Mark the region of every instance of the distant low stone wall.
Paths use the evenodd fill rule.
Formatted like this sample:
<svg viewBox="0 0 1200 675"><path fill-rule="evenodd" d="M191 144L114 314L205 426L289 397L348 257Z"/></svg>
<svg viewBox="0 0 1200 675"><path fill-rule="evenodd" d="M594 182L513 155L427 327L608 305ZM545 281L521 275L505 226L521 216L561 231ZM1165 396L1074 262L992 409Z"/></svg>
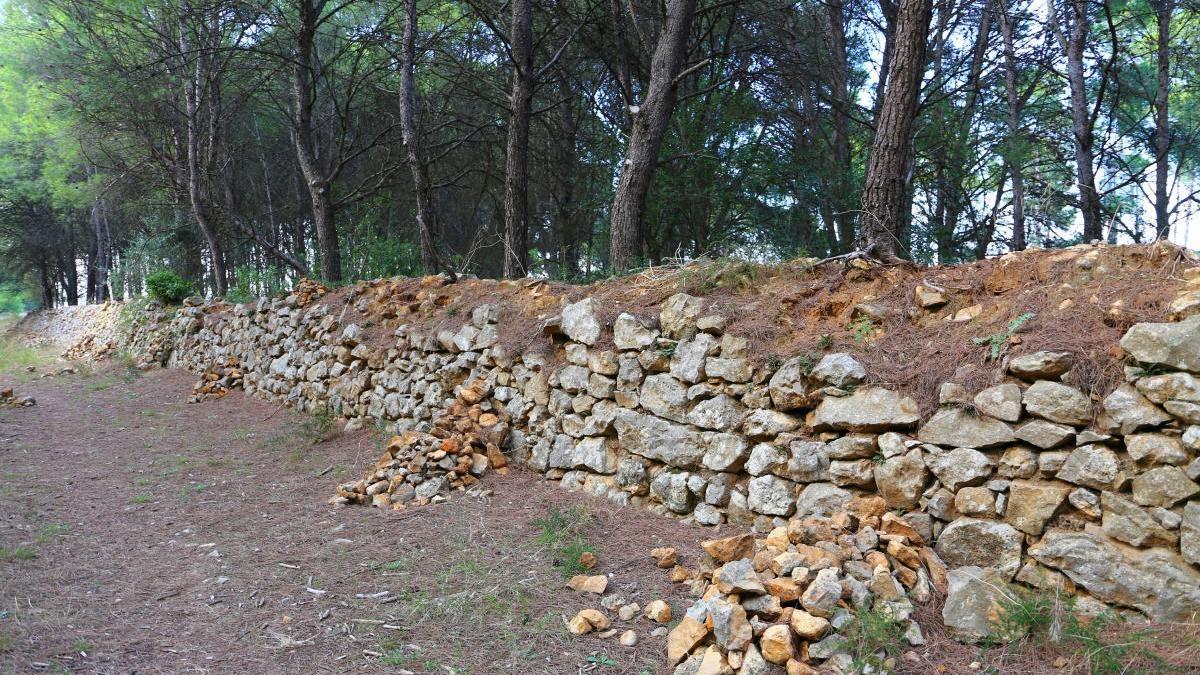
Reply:
<svg viewBox="0 0 1200 675"><path fill-rule="evenodd" d="M1060 381L1072 366L1072 353L1038 352L1008 359L1003 381L976 393L950 382L941 387L939 409L922 424L917 403L902 392L867 385L868 373L847 353L795 358L776 364L754 365L745 340L724 331L725 320L699 298L678 294L665 301L655 322L622 313L610 326L599 321L592 298L569 304L545 327L556 347L553 355L508 353L497 344L497 306L479 304L458 330L428 336L401 325L381 348L367 346L363 326L343 323L335 307L295 295L243 305L201 304L169 313L148 308L131 344L151 361L200 372L215 364L237 364L247 393L307 410L327 406L355 427L380 419L400 430L427 427L467 381L484 381L484 403L502 410L513 423L504 450L511 458L571 488L714 525L729 522L767 531L791 517L835 513L856 495L879 494L930 542L949 568L976 566L1032 586L1064 589L1161 620L1191 620L1200 608L1200 377L1200 315L1172 323L1135 325L1120 343L1130 360L1125 383L1099 401Z"/></svg>

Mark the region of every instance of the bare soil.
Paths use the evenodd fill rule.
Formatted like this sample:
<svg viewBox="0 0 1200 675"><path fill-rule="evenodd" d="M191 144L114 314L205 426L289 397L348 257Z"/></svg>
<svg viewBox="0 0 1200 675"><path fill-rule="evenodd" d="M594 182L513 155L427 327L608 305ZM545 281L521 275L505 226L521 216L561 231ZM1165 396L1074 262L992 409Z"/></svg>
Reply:
<svg viewBox="0 0 1200 675"><path fill-rule="evenodd" d="M611 573L609 589L635 603L666 598L680 616L690 602L646 554L654 545L675 544L688 561L711 531L571 493L526 471L485 478L493 498L454 494L449 502L397 513L365 507L333 507L326 503L335 483L359 472L379 451L381 435L370 430L314 444L306 438L304 418L236 391L219 400L185 404L194 376L180 371L155 371L140 376L111 367L98 373L25 382L19 387L39 400L36 408L0 410L0 672L158 673L264 672L580 673L663 673L664 640L648 635L655 625L644 619L613 625L637 630L641 641L632 649L593 635L573 639L564 629L564 619L600 600L565 588L564 564L538 542L538 521L553 510L584 506L588 517L583 533L600 559L594 573Z"/></svg>

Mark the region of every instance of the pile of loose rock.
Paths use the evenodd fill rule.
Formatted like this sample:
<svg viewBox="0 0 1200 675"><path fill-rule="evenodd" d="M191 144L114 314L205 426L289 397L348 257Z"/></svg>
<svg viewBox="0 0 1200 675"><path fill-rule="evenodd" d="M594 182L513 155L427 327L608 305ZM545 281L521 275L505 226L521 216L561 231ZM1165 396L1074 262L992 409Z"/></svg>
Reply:
<svg viewBox="0 0 1200 675"><path fill-rule="evenodd" d="M301 307L305 307L323 296L328 292L328 288L319 282L309 278L305 277L298 282L292 292L296 299L296 306Z"/></svg>
<svg viewBox="0 0 1200 675"><path fill-rule="evenodd" d="M695 571L681 567L660 549L652 553L661 568L671 566L672 581L688 583L700 597L668 635L668 660L676 675L757 675L770 672L774 664L785 666L789 675L823 672L854 672L864 659L890 671L902 654L854 654L855 642L845 636L854 632L857 612L871 610L901 633L908 646L924 644L923 632L912 618L916 605L948 591L948 571L937 554L927 546L927 536L902 517L886 511L886 502L880 497L860 497L832 516L794 519L761 538L746 534L701 543L708 556Z"/></svg>
<svg viewBox="0 0 1200 675"><path fill-rule="evenodd" d="M220 399L234 389L243 387L243 372L235 358L229 358L223 363L214 365L205 371L193 387L192 396L188 399L188 403L197 403L209 399Z"/></svg>
<svg viewBox="0 0 1200 675"><path fill-rule="evenodd" d="M33 396L17 396L12 388L6 388L0 391L0 406L11 407L31 407L37 404Z"/></svg>
<svg viewBox="0 0 1200 675"><path fill-rule="evenodd" d="M95 334L87 334L72 344L62 353L62 357L71 360L77 360L100 359L115 354L118 348L118 343L114 340L103 341Z"/></svg>
<svg viewBox="0 0 1200 675"><path fill-rule="evenodd" d="M457 396L444 415L439 417L428 431L408 430L391 438L385 452L362 479L337 486L337 495L329 501L333 504L368 504L401 510L412 504L421 505L442 501L450 490L471 488L491 468L502 474L507 473L508 459L500 449L509 431L509 417L488 398L492 388L485 380L477 379L459 388Z"/></svg>

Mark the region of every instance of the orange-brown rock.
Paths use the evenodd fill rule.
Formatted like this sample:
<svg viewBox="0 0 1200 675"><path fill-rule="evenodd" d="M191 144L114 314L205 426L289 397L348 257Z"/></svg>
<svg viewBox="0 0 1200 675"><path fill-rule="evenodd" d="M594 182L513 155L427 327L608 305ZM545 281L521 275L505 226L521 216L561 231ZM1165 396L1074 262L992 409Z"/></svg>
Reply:
<svg viewBox="0 0 1200 675"><path fill-rule="evenodd" d="M790 602L798 600L804 590L796 580L785 577L765 580L764 585L768 593L776 597L782 602Z"/></svg>
<svg viewBox="0 0 1200 675"><path fill-rule="evenodd" d="M650 556L655 560L656 566L662 569L670 569L676 565L677 557L677 552L675 548L669 547L660 547L651 549Z"/></svg>
<svg viewBox="0 0 1200 675"><path fill-rule="evenodd" d="M888 534L895 534L902 535L908 538L909 543L918 546L924 545L924 540L908 521L899 516L892 513L885 513L881 518L881 532Z"/></svg>
<svg viewBox="0 0 1200 675"><path fill-rule="evenodd" d="M607 587L608 579L606 575L596 575L592 576L584 575L575 575L568 582L568 587L579 592L585 592L597 594L603 594Z"/></svg>
<svg viewBox="0 0 1200 675"><path fill-rule="evenodd" d="M705 624L689 616L685 616L681 622L669 632L667 639L667 649L668 665L674 666L682 660L709 634L710 630Z"/></svg>
<svg viewBox="0 0 1200 675"><path fill-rule="evenodd" d="M783 665L793 658L796 652L795 637L790 627L783 624L775 624L768 627L763 633L759 641L759 649L763 658L770 663Z"/></svg>
<svg viewBox="0 0 1200 675"><path fill-rule="evenodd" d="M743 534L719 539L708 540L701 542L702 548L715 560L719 563L723 563L744 558L748 558L752 556L754 549L754 537L750 534Z"/></svg>

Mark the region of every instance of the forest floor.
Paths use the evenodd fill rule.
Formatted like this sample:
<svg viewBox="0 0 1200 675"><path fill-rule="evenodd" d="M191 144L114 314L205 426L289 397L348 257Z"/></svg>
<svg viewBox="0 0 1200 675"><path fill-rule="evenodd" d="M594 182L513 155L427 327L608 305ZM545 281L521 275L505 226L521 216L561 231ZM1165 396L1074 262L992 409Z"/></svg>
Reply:
<svg viewBox="0 0 1200 675"><path fill-rule="evenodd" d="M447 502L398 513L365 507L334 507L326 504L336 482L355 475L379 453L381 435L369 430L318 442L309 420L235 391L223 399L185 404L194 376L180 371L135 372L114 367L38 380L20 372L17 391L37 397L37 406L0 411L0 673L360 672L485 673L661 673L666 641L649 635L655 625L643 618L613 625L638 631L638 646L622 648L614 637L570 636L564 619L600 600L565 588L568 566L554 555L561 538L590 546L600 560L593 573L612 573L608 591L645 606L652 599L667 599L681 616L689 601L650 560L648 550L671 540L686 561L700 552L696 543L712 532L570 492L523 470L488 478L495 498L473 498L458 492Z"/></svg>

